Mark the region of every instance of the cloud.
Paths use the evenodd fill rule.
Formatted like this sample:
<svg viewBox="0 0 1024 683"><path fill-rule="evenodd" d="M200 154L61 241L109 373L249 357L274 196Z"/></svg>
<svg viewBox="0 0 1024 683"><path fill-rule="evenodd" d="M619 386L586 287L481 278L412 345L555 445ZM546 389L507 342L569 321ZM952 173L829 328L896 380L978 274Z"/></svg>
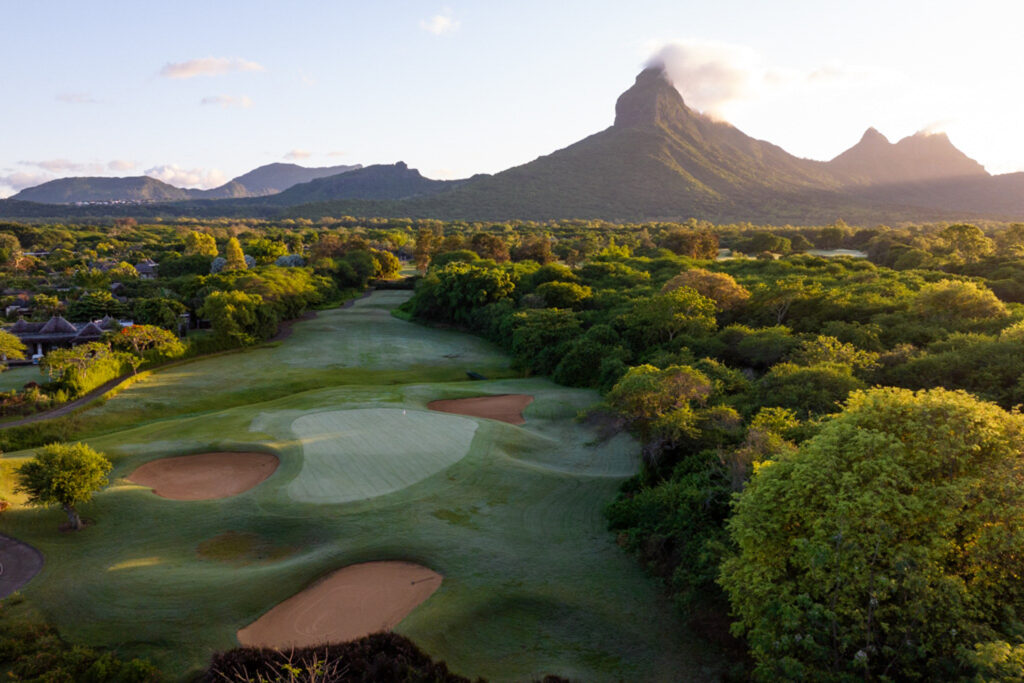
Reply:
<svg viewBox="0 0 1024 683"><path fill-rule="evenodd" d="M178 187L208 189L225 184L227 179L224 173L217 169L206 169L202 168L188 169L181 168L175 164L166 164L147 169L144 174Z"/></svg>
<svg viewBox="0 0 1024 683"><path fill-rule="evenodd" d="M200 102L203 105L213 105L225 108L235 107L246 108L252 106L252 100L247 96L215 95L202 98Z"/></svg>
<svg viewBox="0 0 1024 683"><path fill-rule="evenodd" d="M769 65L758 52L746 46L706 41L688 40L668 43L657 48L647 62L647 66L662 66L688 105L718 118L729 118L728 114L739 105L776 96L781 93L827 87L847 86L856 81L869 80L877 75L866 70L852 68L836 64L827 64L804 70Z"/></svg>
<svg viewBox="0 0 1024 683"><path fill-rule="evenodd" d="M104 169L104 165L99 163L81 163L62 158L44 160L34 161L18 161L19 165L39 168L54 173L81 173L95 174L102 173Z"/></svg>
<svg viewBox="0 0 1024 683"><path fill-rule="evenodd" d="M163 77L175 79L186 79L201 76L219 76L234 72L241 72L264 71L264 67L258 63L238 58L228 58L209 57L174 63L168 63L160 70L159 75Z"/></svg>
<svg viewBox="0 0 1024 683"><path fill-rule="evenodd" d="M301 149L294 149L287 152L284 156L284 158L290 160L300 160L307 159L311 156L311 152Z"/></svg>
<svg viewBox="0 0 1024 683"><path fill-rule="evenodd" d="M347 156L348 152L340 150L335 150L327 153L327 156L332 157L338 157Z"/></svg>
<svg viewBox="0 0 1024 683"><path fill-rule="evenodd" d="M460 27L461 23L452 16L452 12L450 8L446 8L440 13L435 15L428 19L421 20L419 23L421 29L435 35L441 35L457 31Z"/></svg>
<svg viewBox="0 0 1024 683"><path fill-rule="evenodd" d="M112 160L107 164L107 168L112 171L127 171L132 170L137 166L136 162L128 160L119 160Z"/></svg>
<svg viewBox="0 0 1024 683"><path fill-rule="evenodd" d="M55 96L55 100L68 104L92 104L99 102L95 99L87 93L79 92L72 92L70 93L60 93Z"/></svg>
<svg viewBox="0 0 1024 683"><path fill-rule="evenodd" d="M54 179L52 175L46 173L26 172L16 172L6 175L0 175L0 197L7 197L23 189L35 186Z"/></svg>

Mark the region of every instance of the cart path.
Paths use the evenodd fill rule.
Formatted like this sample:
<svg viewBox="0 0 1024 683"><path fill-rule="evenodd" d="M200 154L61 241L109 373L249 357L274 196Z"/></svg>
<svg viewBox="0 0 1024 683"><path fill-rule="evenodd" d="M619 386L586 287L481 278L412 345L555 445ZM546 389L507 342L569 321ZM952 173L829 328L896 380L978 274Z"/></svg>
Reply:
<svg viewBox="0 0 1024 683"><path fill-rule="evenodd" d="M6 535L0 534L0 600L19 590L31 580L42 568L44 561L42 554L35 548Z"/></svg>

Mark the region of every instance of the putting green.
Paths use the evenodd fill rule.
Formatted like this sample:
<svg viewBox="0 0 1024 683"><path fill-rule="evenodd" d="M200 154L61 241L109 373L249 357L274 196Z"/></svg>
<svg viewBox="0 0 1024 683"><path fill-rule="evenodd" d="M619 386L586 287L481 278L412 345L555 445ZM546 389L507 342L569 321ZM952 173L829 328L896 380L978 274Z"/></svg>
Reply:
<svg viewBox="0 0 1024 683"><path fill-rule="evenodd" d="M314 413L300 417L292 422L291 429L302 442L303 464L300 473L288 486L288 494L293 500L314 503L344 503L388 494L419 482L462 459L468 452L477 424L470 419L402 409L363 409Z"/></svg>

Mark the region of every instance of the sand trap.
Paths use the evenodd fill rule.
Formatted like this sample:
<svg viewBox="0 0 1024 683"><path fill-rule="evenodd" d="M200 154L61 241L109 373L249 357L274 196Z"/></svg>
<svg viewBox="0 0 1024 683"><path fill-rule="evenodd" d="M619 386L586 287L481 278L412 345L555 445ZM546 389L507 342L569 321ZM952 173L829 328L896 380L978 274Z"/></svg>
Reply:
<svg viewBox="0 0 1024 683"><path fill-rule="evenodd" d="M269 477L278 468L279 460L275 455L253 452L216 452L161 459L144 464L126 477L131 482L152 488L155 495L176 500L207 500L234 496L253 488Z"/></svg>
<svg viewBox="0 0 1024 683"><path fill-rule="evenodd" d="M484 396L459 399L439 400L428 403L428 409L457 414L503 421L511 424L520 425L525 423L522 412L534 399L531 395L508 394L506 395Z"/></svg>
<svg viewBox="0 0 1024 683"><path fill-rule="evenodd" d="M336 571L317 583L277 605L250 625L238 631L237 636L242 646L284 648L344 642L393 628L418 605L427 599L441 584L442 576L424 567L412 563L387 561L353 565Z"/></svg>

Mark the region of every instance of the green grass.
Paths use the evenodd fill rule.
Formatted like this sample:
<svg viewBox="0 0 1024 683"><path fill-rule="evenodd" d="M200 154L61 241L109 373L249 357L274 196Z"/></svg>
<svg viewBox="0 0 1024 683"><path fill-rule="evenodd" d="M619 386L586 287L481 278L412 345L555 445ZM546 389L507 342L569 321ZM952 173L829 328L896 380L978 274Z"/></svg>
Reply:
<svg viewBox="0 0 1024 683"><path fill-rule="evenodd" d="M76 535L58 532L61 511L14 508L3 515L3 531L32 543L46 555L44 570L22 593L74 642L116 648L124 655L149 657L173 676L182 677L205 666L212 652L236 646L235 631L320 577L347 564L376 560L408 560L443 574L443 586L399 625L398 630L464 675L516 681L550 672L583 680L699 680L716 678L724 665L721 657L687 631L654 582L612 541L601 512L623 479L636 469L637 445L624 436L602 444L573 417L598 398L593 392L562 388L542 378L463 382L465 369L507 374L507 359L474 337L419 327L391 317L387 310L409 293L385 292L296 326L294 335L278 346L209 359L153 374L93 410L99 430L87 441L114 459L113 485L81 509L95 523ZM141 463L170 455L225 449L274 451L281 459L279 470L260 486L235 498L189 502L162 499L122 478ZM425 411L430 400L502 393L534 394L523 426ZM0 462L8 467L28 454L14 452ZM273 382L306 389L281 392Z"/></svg>
<svg viewBox="0 0 1024 683"><path fill-rule="evenodd" d="M39 366L33 365L12 367L1 373L0 374L0 391L20 390L27 382L34 381L41 384L48 378L41 374Z"/></svg>

